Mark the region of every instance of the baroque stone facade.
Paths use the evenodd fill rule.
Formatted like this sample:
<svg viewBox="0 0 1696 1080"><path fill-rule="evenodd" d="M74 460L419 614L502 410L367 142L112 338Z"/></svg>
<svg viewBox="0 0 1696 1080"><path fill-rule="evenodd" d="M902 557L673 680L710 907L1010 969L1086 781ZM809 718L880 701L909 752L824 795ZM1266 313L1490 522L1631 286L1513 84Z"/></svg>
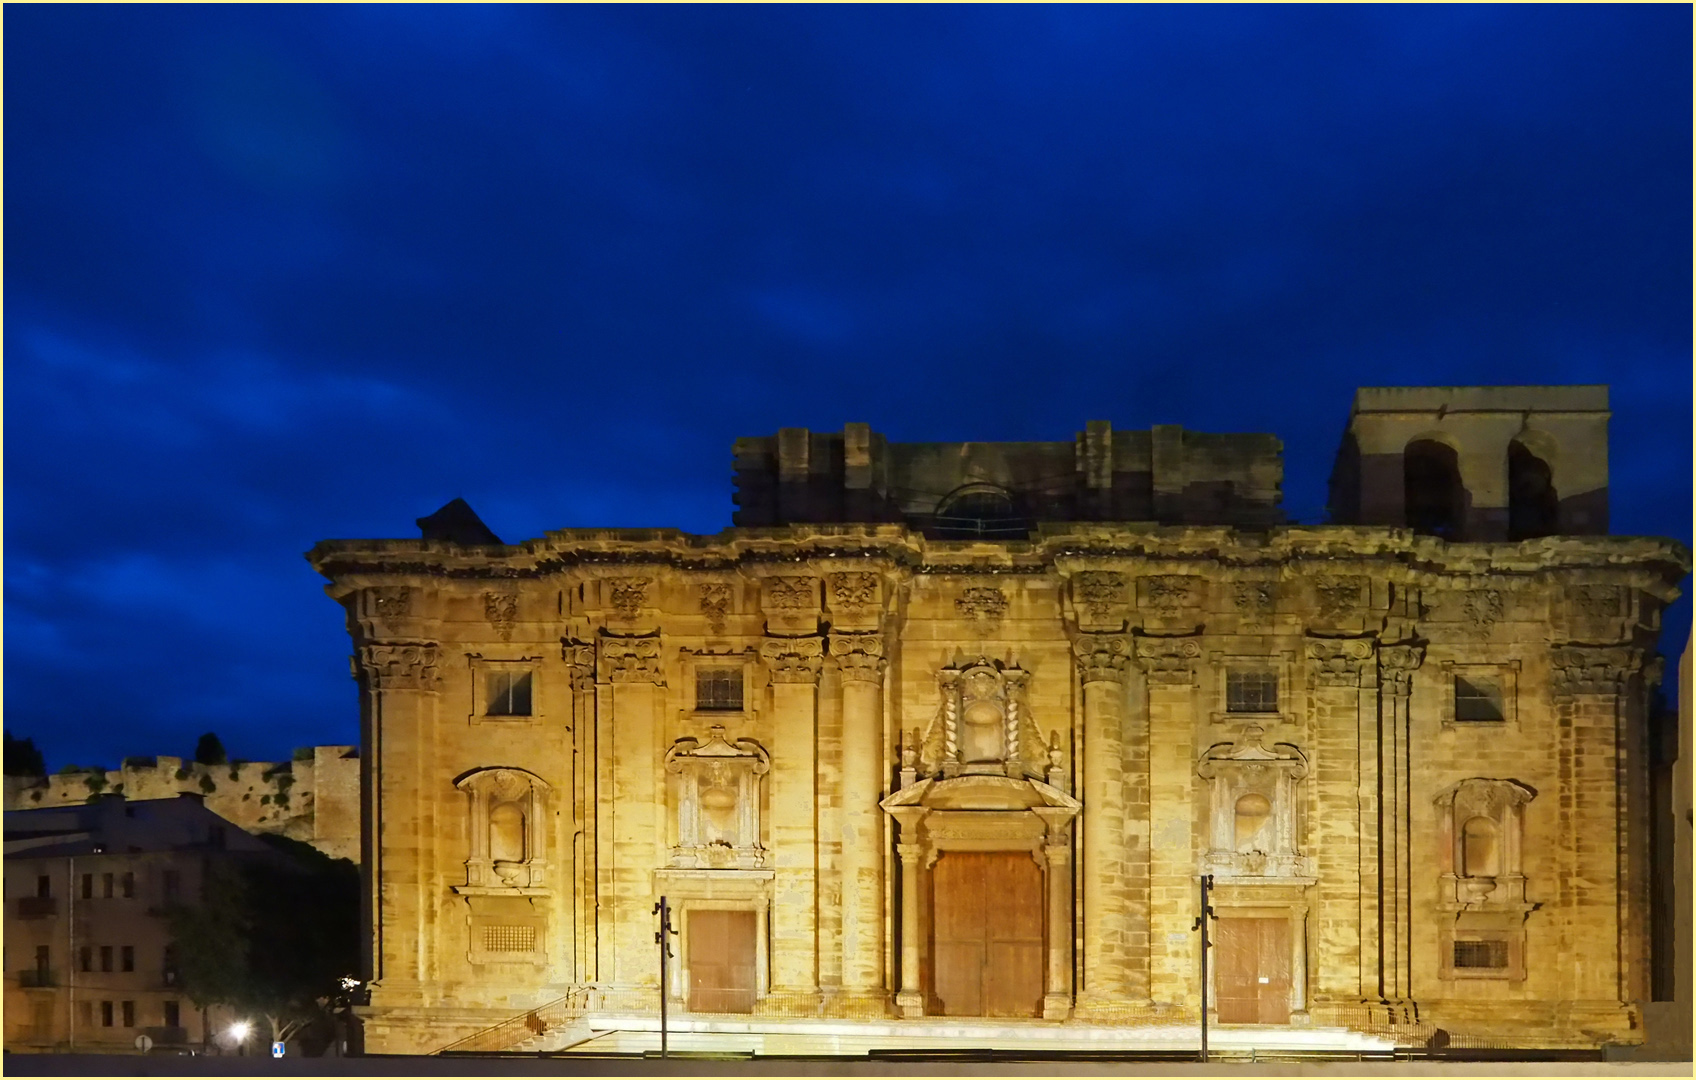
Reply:
<svg viewBox="0 0 1696 1080"><path fill-rule="evenodd" d="M680 935L669 981L679 1012L887 1020L959 1014L1102 1024L1195 1022L1200 1001L1197 878L1213 875L1213 1020L1465 1036L1569 1047L1635 1040L1648 977L1645 708L1656 669L1647 650L1690 557L1672 541L1573 534L1479 541L1391 524L1275 525L1277 440L1158 430L1127 440L1095 423L1072 444L972 444L972 455L886 444L858 425L831 439L792 432L738 443L739 483L762 520L709 537L663 531L569 530L502 546L477 522L461 538L323 542L308 555L348 612L363 710L371 1004L363 1013L368 1050L421 1053L561 998L610 1015L657 1010L656 900L668 897ZM1018 485L1066 456L1078 479L1067 521ZM928 505L910 505L925 463L970 461Z"/></svg>

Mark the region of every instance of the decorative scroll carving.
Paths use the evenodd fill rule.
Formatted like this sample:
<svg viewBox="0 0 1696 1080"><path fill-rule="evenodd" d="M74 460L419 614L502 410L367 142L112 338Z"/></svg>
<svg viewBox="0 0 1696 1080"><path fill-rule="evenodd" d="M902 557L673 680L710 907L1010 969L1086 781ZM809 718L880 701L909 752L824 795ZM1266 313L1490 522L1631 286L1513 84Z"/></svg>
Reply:
<svg viewBox="0 0 1696 1080"><path fill-rule="evenodd" d="M1086 613L1091 621L1098 622L1106 620L1123 610L1127 603L1125 582L1122 574L1109 571L1089 571L1076 574L1072 580L1074 603Z"/></svg>
<svg viewBox="0 0 1696 1080"><path fill-rule="evenodd" d="M1029 672L981 656L971 663L942 669L937 675L942 701L921 752L926 773L952 777L967 773L993 773L1021 779L1029 775L1041 779L1047 767L1045 746L1040 733L1029 719L1026 695Z"/></svg>
<svg viewBox="0 0 1696 1080"><path fill-rule="evenodd" d="M503 640L510 640L517 617L517 594L513 592L486 592L484 596L485 602L485 618Z"/></svg>
<svg viewBox="0 0 1696 1080"><path fill-rule="evenodd" d="M647 594L652 580L647 578L614 578L607 580L608 602L613 611L622 619L627 621L636 619L643 607L647 605Z"/></svg>
<svg viewBox="0 0 1696 1080"><path fill-rule="evenodd" d="M816 683L822 666L823 646L821 639L815 636L777 638L767 637L761 643L761 656L770 673L771 680L776 683Z"/></svg>
<svg viewBox="0 0 1696 1080"><path fill-rule="evenodd" d="M726 868L753 869L765 867L766 855L761 843L759 778L770 770L770 757L757 741L745 738L727 742L724 727L714 724L705 743L693 737L679 739L664 756L665 771L677 777L677 845L670 850L672 868Z"/></svg>
<svg viewBox="0 0 1696 1080"><path fill-rule="evenodd" d="M1197 577L1186 575L1164 575L1143 578L1141 585L1142 605L1161 612L1175 612L1181 609L1194 606L1200 582Z"/></svg>
<svg viewBox="0 0 1696 1080"><path fill-rule="evenodd" d="M815 594L817 579L809 577L790 576L764 578L763 583L763 607L767 610L792 611L804 611L816 607Z"/></svg>
<svg viewBox="0 0 1696 1080"><path fill-rule="evenodd" d="M1362 668L1372 653L1372 642L1360 639L1309 639L1306 644L1309 686L1359 687Z"/></svg>
<svg viewBox="0 0 1696 1080"><path fill-rule="evenodd" d="M1174 685L1191 685L1194 680L1194 667L1200 655L1200 644L1193 638L1140 637L1135 639L1136 658L1151 683Z"/></svg>
<svg viewBox="0 0 1696 1080"><path fill-rule="evenodd" d="M879 583L878 575L868 572L848 572L828 575L826 580L830 591L830 605L833 610L861 610L877 606L878 601Z"/></svg>
<svg viewBox="0 0 1696 1080"><path fill-rule="evenodd" d="M1579 694L1614 694L1619 692L1621 683L1642 666L1642 651L1634 647L1565 645L1554 649L1551 658L1551 686L1556 697L1568 697Z"/></svg>
<svg viewBox="0 0 1696 1080"><path fill-rule="evenodd" d="M1264 616L1274 611L1276 587L1272 581L1240 581L1234 584L1232 591L1232 602L1239 613L1245 616Z"/></svg>
<svg viewBox="0 0 1696 1080"><path fill-rule="evenodd" d="M1082 681L1086 683L1102 681L1114 682L1122 680L1129 665L1131 651L1128 639L1121 635L1088 633L1079 634L1072 644Z"/></svg>
<svg viewBox="0 0 1696 1080"><path fill-rule="evenodd" d="M883 658L883 644L881 636L875 633L836 633L831 636L829 644L830 654L836 658L842 677L849 681L879 682L886 662Z"/></svg>
<svg viewBox="0 0 1696 1080"><path fill-rule="evenodd" d="M1443 910L1526 911L1532 907L1526 901L1522 864L1523 806L1535 797L1536 791L1512 779L1469 778L1446 789L1436 797L1442 834L1439 846L1440 881L1439 902Z"/></svg>
<svg viewBox="0 0 1696 1080"><path fill-rule="evenodd" d="M1469 590L1464 599L1463 607L1467 620L1475 629L1485 630L1502 618L1504 610L1503 597L1499 591L1486 589Z"/></svg>
<svg viewBox="0 0 1696 1080"><path fill-rule="evenodd" d="M1316 601L1322 615L1331 618L1347 614L1356 609L1365 606L1368 583L1364 576L1327 576L1318 578L1315 582Z"/></svg>
<svg viewBox="0 0 1696 1080"><path fill-rule="evenodd" d="M1424 644L1410 642L1396 645L1381 646L1378 651L1381 687L1390 693L1404 697L1410 693L1413 674L1422 664L1425 654Z"/></svg>
<svg viewBox="0 0 1696 1080"><path fill-rule="evenodd" d="M379 619L397 619L407 617L411 613L413 589L405 586L382 586L369 589L371 600L370 609Z"/></svg>
<svg viewBox="0 0 1696 1080"><path fill-rule="evenodd" d="M659 637L627 638L605 637L599 641L600 660L604 664L609 680L614 683L630 683L645 682L658 684L662 682L661 649Z"/></svg>
<svg viewBox="0 0 1696 1080"><path fill-rule="evenodd" d="M377 643L360 646L358 662L372 685L379 690L436 690L439 680L437 672L438 649L435 643Z"/></svg>
<svg viewBox="0 0 1696 1080"><path fill-rule="evenodd" d="M729 583L709 582L698 585L699 609L715 632L722 630L730 608L732 597L732 587Z"/></svg>
<svg viewBox="0 0 1696 1080"><path fill-rule="evenodd" d="M592 692L595 682L596 649L593 644L566 639L562 639L562 658L571 674L571 684L574 691L581 692Z"/></svg>
<svg viewBox="0 0 1696 1080"><path fill-rule="evenodd" d="M962 596L955 601L956 608L965 618L991 622L998 620L1004 616L1008 605L1007 598L1001 589L994 587L974 587L965 589Z"/></svg>
<svg viewBox="0 0 1696 1080"><path fill-rule="evenodd" d="M1205 753L1196 768L1197 775L1210 782L1209 849L1203 859L1202 872L1225 878L1311 883L1315 876L1314 860L1300 852L1296 828L1295 784L1308 774L1306 757L1293 745L1281 742L1269 750L1263 746L1263 729L1250 724L1238 742L1216 744Z"/></svg>

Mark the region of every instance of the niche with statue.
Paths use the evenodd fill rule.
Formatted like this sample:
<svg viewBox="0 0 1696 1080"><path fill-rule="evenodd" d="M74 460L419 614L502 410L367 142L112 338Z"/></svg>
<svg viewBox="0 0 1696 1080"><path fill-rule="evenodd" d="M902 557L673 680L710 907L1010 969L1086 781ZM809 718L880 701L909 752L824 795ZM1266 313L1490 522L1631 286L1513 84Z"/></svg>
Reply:
<svg viewBox="0 0 1696 1080"><path fill-rule="evenodd" d="M674 845L670 849L671 868L756 869L766 867L766 852L762 845L761 800L762 779L770 769L769 754L753 739L726 740L724 728L715 724L704 742L694 737L681 738L668 750L663 763L674 787L671 803L676 809Z"/></svg>

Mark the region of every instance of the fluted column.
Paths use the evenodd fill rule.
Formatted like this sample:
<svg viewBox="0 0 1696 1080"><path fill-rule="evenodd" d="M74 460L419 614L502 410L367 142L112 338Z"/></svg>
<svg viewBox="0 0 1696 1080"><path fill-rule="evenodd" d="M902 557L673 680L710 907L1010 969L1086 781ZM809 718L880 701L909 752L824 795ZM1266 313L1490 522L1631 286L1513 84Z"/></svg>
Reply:
<svg viewBox="0 0 1696 1080"><path fill-rule="evenodd" d="M882 638L876 633L833 634L829 650L838 663L842 698L841 817L842 984L851 1014L885 1015L887 998L882 974L882 813L879 804L886 775L882 717L882 673L884 666Z"/></svg>
<svg viewBox="0 0 1696 1080"><path fill-rule="evenodd" d="M817 936L818 882L816 759L817 721L817 686L823 658L822 640L815 636L765 638L760 651L771 681L774 736L771 751L770 793L772 856L775 872L772 929L772 992L759 1003L761 1011L781 1015L814 1015L818 1005L818 940Z"/></svg>
<svg viewBox="0 0 1696 1080"><path fill-rule="evenodd" d="M1074 644L1083 693L1083 747L1079 759L1083 773L1079 787L1082 804L1083 934L1082 981L1078 1005L1081 1012L1123 1003L1130 994L1127 947L1125 799L1123 767L1124 676L1129 660L1127 639L1113 634L1079 634ZM1145 985L1139 997L1148 997Z"/></svg>

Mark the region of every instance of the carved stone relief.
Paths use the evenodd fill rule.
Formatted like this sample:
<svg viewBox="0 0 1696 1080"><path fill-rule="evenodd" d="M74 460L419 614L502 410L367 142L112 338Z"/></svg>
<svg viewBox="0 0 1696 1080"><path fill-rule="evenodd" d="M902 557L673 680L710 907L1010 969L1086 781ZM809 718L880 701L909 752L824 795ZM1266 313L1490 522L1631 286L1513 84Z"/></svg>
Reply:
<svg viewBox="0 0 1696 1080"><path fill-rule="evenodd" d="M607 579L606 584L608 605L618 618L628 621L636 620L643 607L648 605L648 594L652 579L639 577Z"/></svg>
<svg viewBox="0 0 1696 1080"><path fill-rule="evenodd" d="M484 613L486 619L502 640L510 640L512 635L517 616L518 598L516 592L484 592Z"/></svg>
<svg viewBox="0 0 1696 1080"><path fill-rule="evenodd" d="M1123 574L1111 571L1083 571L1072 577L1073 602L1081 622L1085 627L1105 627L1120 629L1128 611L1127 588Z"/></svg>
<svg viewBox="0 0 1696 1080"><path fill-rule="evenodd" d="M603 637L599 643L600 659L605 668L608 680L614 683L631 683L640 682L659 683L663 680L660 639L656 636L637 638Z"/></svg>
<svg viewBox="0 0 1696 1080"><path fill-rule="evenodd" d="M1372 654L1373 642L1361 639L1309 639L1305 645L1309 687L1359 687L1362 669Z"/></svg>
<svg viewBox="0 0 1696 1080"><path fill-rule="evenodd" d="M832 635L829 642L830 654L836 658L842 677L849 681L879 682L886 663L883 657L883 641L881 635L873 633L838 633Z"/></svg>
<svg viewBox="0 0 1696 1080"><path fill-rule="evenodd" d="M1192 607L1198 603L1200 579L1187 575L1160 575L1141 578L1140 605L1162 613L1174 613L1185 608Z"/></svg>
<svg viewBox="0 0 1696 1080"><path fill-rule="evenodd" d="M1568 697L1579 694L1617 694L1624 680L1639 669L1642 663L1642 651L1634 647L1565 645L1554 649L1551 656L1551 686L1556 697Z"/></svg>
<svg viewBox="0 0 1696 1080"><path fill-rule="evenodd" d="M375 643L359 647L358 662L373 686L381 690L407 689L433 691L437 688L439 680L437 672L438 648L434 643Z"/></svg>
<svg viewBox="0 0 1696 1080"><path fill-rule="evenodd" d="M727 583L717 582L701 583L698 587L699 608L714 632L722 632L730 609L732 598L732 586Z"/></svg>
<svg viewBox="0 0 1696 1080"><path fill-rule="evenodd" d="M772 682L781 684L816 683L822 666L823 652L822 638L814 636L796 637L766 637L761 644L761 657L769 671Z"/></svg>
<svg viewBox="0 0 1696 1080"><path fill-rule="evenodd" d="M745 738L727 742L723 726L713 725L705 742L692 737L680 738L668 751L664 760L666 771L675 778L676 844L670 850L670 865L675 868L757 869L766 866L766 853L761 841L760 778L770 770L770 757L757 741Z"/></svg>
<svg viewBox="0 0 1696 1080"><path fill-rule="evenodd" d="M809 577L767 577L763 581L763 608L769 611L793 611L813 609L817 606L816 598L817 579Z"/></svg>
<svg viewBox="0 0 1696 1080"><path fill-rule="evenodd" d="M1029 672L982 656L974 661L945 668L937 673L941 702L920 749L920 766L926 775L956 776L969 773L992 773L1018 778L1045 776L1047 767L1046 744L1029 715L1027 692Z"/></svg>
<svg viewBox="0 0 1696 1080"><path fill-rule="evenodd" d="M956 609L964 617L980 625L987 623L992 624L1000 620L1006 613L1008 602L1003 590L995 587L972 587L964 590L963 595L954 601Z"/></svg>
<svg viewBox="0 0 1696 1080"><path fill-rule="evenodd" d="M879 576L869 572L848 572L828 575L826 579L830 593L830 606L832 610L857 610L876 607L879 601Z"/></svg>
<svg viewBox="0 0 1696 1080"><path fill-rule="evenodd" d="M1251 724L1237 742L1218 744L1208 750L1197 765L1196 774L1210 783L1209 847L1201 869L1222 879L1308 884L1315 880L1314 860L1300 852L1295 785L1308 774L1306 757L1292 744L1280 743L1268 750L1263 744L1264 730Z"/></svg>
<svg viewBox="0 0 1696 1080"><path fill-rule="evenodd" d="M1139 637L1135 639L1136 658L1150 683L1170 685L1192 685L1195 680L1195 667L1200 655L1200 643L1194 638Z"/></svg>

